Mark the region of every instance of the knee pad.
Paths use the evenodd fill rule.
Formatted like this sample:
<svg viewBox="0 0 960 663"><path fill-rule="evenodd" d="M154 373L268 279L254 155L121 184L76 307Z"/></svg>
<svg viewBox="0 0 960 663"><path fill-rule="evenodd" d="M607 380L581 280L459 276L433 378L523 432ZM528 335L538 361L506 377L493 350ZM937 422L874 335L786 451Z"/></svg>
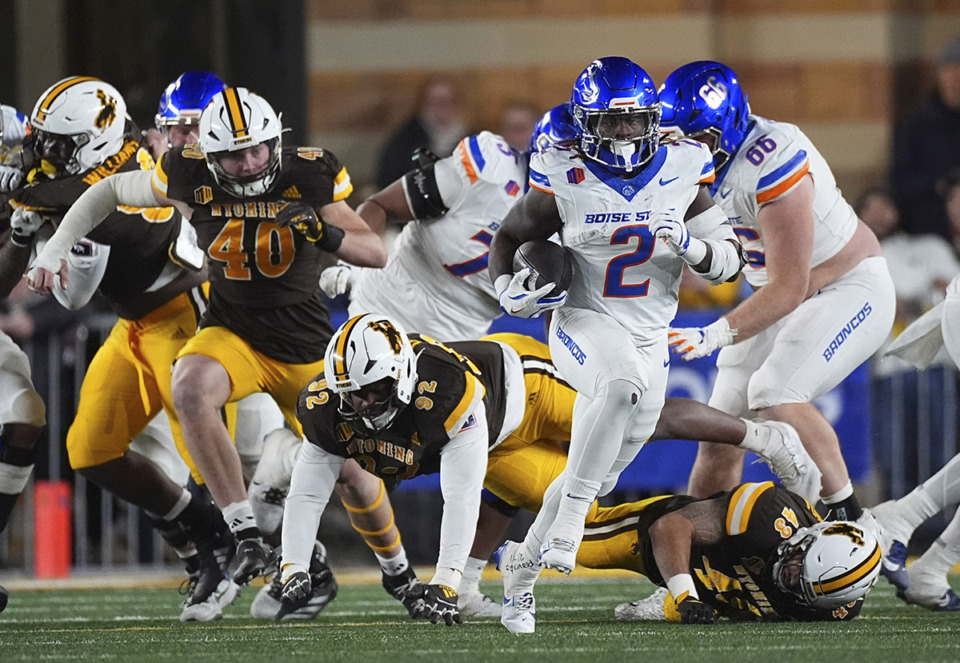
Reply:
<svg viewBox="0 0 960 663"><path fill-rule="evenodd" d="M263 452L253 477L252 483L258 483L280 488L289 488L292 472L302 446L302 440L291 430L284 428L280 428L270 432L264 437Z"/></svg>

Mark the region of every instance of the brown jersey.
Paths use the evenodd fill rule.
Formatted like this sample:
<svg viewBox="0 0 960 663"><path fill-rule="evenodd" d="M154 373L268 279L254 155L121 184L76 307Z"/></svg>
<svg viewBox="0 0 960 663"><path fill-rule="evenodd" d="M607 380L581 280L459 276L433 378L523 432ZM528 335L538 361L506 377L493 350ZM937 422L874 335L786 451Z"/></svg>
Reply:
<svg viewBox="0 0 960 663"><path fill-rule="evenodd" d="M772 482L742 484L733 490L706 499L722 497L727 501L724 537L718 543L702 546L694 545L691 551L691 573L700 598L714 607L720 615L736 620L785 621L827 621L852 619L859 614L863 601L857 601L837 609L812 608L798 602L797 597L780 589L774 581L773 570L779 545L792 536L799 528L812 526L822 520L805 499ZM646 575L657 584L665 586L654 557L648 528L661 516L680 509L698 499L687 496L674 496L654 502L644 509L637 525L639 534L637 554L641 555Z"/></svg>
<svg viewBox="0 0 960 663"><path fill-rule="evenodd" d="M182 276L156 293L146 292L170 261L170 249L179 235L182 217L174 208L144 208L118 207L116 211L109 214L100 225L86 236L91 241L111 247L105 273L98 289L121 318L136 319L142 317L162 304L203 281L201 274L184 269ZM106 177L118 173L152 168L153 160L135 137L140 133L129 121L126 128L126 139L120 151L98 167L80 174L47 180L41 174L35 183L27 186L15 195L13 205L40 211L58 220L89 187Z"/></svg>
<svg viewBox="0 0 960 663"><path fill-rule="evenodd" d="M201 152L192 145L163 154L155 170L154 187L164 196L187 203L194 210L190 221L196 228L200 247L207 255L212 286L210 304L203 326L223 325L248 342L254 349L276 360L291 363L306 363L321 360L332 330L319 286L323 252L298 232L275 224L276 213L291 201L304 201L316 209L346 198L352 190L346 170L332 153L317 148L289 147L282 149L280 174L276 185L266 194L240 199L226 192L215 181Z"/></svg>
<svg viewBox="0 0 960 663"><path fill-rule="evenodd" d="M416 386L410 404L406 405L386 429L378 431L368 430L359 419L342 410L339 396L328 388L322 374L301 392L296 412L307 440L332 454L357 460L364 469L382 478L390 489L400 481L417 475L435 473L440 470L440 453L444 446L461 431L478 425L471 413L482 398L485 406L489 446L495 444L504 423L505 390L502 346L495 342L476 341L445 345L425 337L410 335L416 357Z"/></svg>

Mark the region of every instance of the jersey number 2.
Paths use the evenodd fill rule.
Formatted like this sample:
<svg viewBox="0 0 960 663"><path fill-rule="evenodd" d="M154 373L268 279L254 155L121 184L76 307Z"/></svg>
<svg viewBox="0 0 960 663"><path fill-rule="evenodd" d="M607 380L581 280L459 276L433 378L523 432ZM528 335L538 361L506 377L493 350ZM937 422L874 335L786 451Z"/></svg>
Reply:
<svg viewBox="0 0 960 663"><path fill-rule="evenodd" d="M649 286L649 278L637 284L624 283L624 272L627 268L644 263L652 256L655 246L655 237L650 233L646 224L620 227L613 234L610 241L611 245L619 245L628 244L634 236L638 238L637 246L635 250L629 253L622 254L612 259L607 266L603 296L620 298L633 297L642 297L647 295Z"/></svg>

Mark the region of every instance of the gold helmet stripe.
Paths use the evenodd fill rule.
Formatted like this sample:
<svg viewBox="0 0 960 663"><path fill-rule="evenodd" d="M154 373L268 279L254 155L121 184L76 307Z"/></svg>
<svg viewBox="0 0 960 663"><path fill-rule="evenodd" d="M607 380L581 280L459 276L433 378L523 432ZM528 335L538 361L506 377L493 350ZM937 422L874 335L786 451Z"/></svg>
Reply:
<svg viewBox="0 0 960 663"><path fill-rule="evenodd" d="M90 81L100 81L95 77L73 77L65 80L51 89L41 103L37 113L36 119L42 122L45 118L46 113L49 112L51 104L58 96L71 87L77 84Z"/></svg>
<svg viewBox="0 0 960 663"><path fill-rule="evenodd" d="M879 544L876 544L873 552L869 558L855 568L844 574L827 582L814 584L814 589L817 594L827 594L854 584L864 577L870 574L877 566L881 562L882 554Z"/></svg>
<svg viewBox="0 0 960 663"><path fill-rule="evenodd" d="M353 329L359 320L367 314L361 314L349 320L344 324L337 340L333 357L334 361L334 373L337 380L347 378L347 369L345 360L346 348L348 339Z"/></svg>
<svg viewBox="0 0 960 663"><path fill-rule="evenodd" d="M234 137L238 138L247 137L248 127L243 113L239 94L237 89L232 87L226 89L222 92L226 105L231 126L231 130Z"/></svg>

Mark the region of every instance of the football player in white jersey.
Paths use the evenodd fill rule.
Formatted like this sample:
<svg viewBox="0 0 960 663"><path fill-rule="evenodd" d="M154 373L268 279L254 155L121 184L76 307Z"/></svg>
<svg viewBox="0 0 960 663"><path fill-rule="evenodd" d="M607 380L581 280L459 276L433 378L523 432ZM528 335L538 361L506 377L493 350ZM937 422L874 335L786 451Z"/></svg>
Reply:
<svg viewBox="0 0 960 663"><path fill-rule="evenodd" d="M372 195L358 207L358 213L377 232L383 236L387 222L405 224L392 249L385 269L361 269L342 264L326 269L321 277L321 286L331 298L350 290L349 316L371 311L385 312L409 328L444 341L474 340L485 334L492 321L502 313L487 270L489 245L506 212L527 189L529 153L515 150L500 135L486 131L464 138L450 156L440 159L429 153L419 154L419 165L384 189ZM537 124L529 148L536 151L536 140L545 145L562 139L569 130L564 124L571 121L566 103L549 110Z"/></svg>
<svg viewBox="0 0 960 663"><path fill-rule="evenodd" d="M717 176L709 191L731 221L746 252L748 264L743 273L756 292L724 316L702 329L672 329L671 346L686 359L706 356L723 347L717 359L718 373L709 405L739 416L756 416L792 423L823 473L821 497L831 519L857 520L861 515L834 429L811 401L832 389L879 348L891 329L895 308L894 287L876 237L844 199L824 158L798 127L753 115L734 71L719 62L703 61L686 64L669 75L659 93L663 109L661 129L704 142L713 153ZM690 479L689 493L702 497L738 484L742 468L742 453L702 443Z"/></svg>
<svg viewBox="0 0 960 663"><path fill-rule="evenodd" d="M666 147L659 144L660 106L652 80L642 68L624 57L607 57L594 61L577 77L570 103L578 133L576 151L548 149L530 156L530 191L507 214L491 245L490 270L502 306L509 314L527 318L554 308L548 336L552 358L564 379L578 391L567 467L546 492L543 506L522 544L508 543L500 563L504 576L504 611L500 621L513 632L531 632L534 627L533 585L542 565L568 573L574 568L587 510L595 499L613 490L620 472L630 463L654 431L664 401L669 360L667 329L676 312L680 279L684 262L710 282L720 283L737 276L743 264L739 245L725 216L713 202L704 186L714 180L713 164L709 152L696 142L684 141ZM513 273L513 256L522 243L558 233L575 260L575 275L569 291L551 297L552 283L531 292L525 285L530 270ZM676 596L694 587L670 587Z"/></svg>

